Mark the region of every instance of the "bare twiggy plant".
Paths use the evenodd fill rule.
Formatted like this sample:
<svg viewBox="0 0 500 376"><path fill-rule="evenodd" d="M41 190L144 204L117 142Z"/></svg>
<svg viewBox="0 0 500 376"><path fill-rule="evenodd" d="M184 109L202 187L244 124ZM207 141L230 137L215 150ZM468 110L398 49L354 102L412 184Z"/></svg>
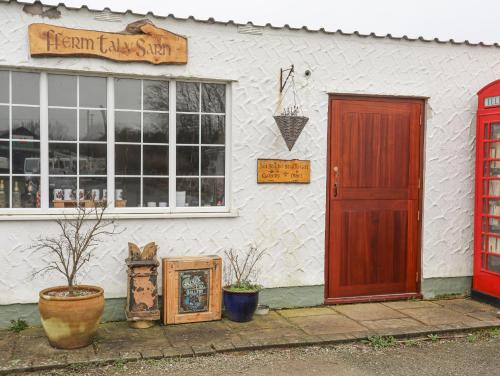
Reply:
<svg viewBox="0 0 500 376"><path fill-rule="evenodd" d="M114 219L105 219L104 215L107 207L106 203L96 203L94 207L88 208L79 206L75 209L77 213L66 214L61 218L56 219L55 222L59 228L59 234L51 236L40 236L28 249L37 254L41 254L47 261L47 265L31 274L34 277L51 272L56 272L61 274L67 279L68 291L69 296L75 296L74 288L77 277L83 266L90 261L98 245L103 242L104 238L124 231L119 231Z"/></svg>
<svg viewBox="0 0 500 376"><path fill-rule="evenodd" d="M236 289L253 290L261 288L256 283L258 269L255 267L265 254L265 250L259 250L255 245L251 245L246 253L239 250L231 249L224 250L226 260L224 273L225 277L226 287L230 287Z"/></svg>

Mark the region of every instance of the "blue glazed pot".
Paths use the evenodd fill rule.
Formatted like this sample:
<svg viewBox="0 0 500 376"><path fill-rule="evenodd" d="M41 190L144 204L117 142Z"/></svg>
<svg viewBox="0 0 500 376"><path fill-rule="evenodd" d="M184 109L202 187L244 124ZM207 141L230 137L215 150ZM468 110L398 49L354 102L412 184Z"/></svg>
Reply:
<svg viewBox="0 0 500 376"><path fill-rule="evenodd" d="M258 303L259 291L251 292L234 292L223 289L223 301L225 310L225 314L231 321L242 322L246 322L251 321L254 314L256 310Z"/></svg>

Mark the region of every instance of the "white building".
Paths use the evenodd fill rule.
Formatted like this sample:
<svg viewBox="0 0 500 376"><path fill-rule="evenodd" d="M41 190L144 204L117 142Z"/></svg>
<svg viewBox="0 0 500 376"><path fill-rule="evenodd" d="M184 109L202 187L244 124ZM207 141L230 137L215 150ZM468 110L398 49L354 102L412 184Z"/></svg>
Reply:
<svg viewBox="0 0 500 376"><path fill-rule="evenodd" d="M38 291L65 282L57 275L31 279L33 270L42 266L44 261L24 250L34 238L57 229L51 221L64 211L53 207L54 190L83 188L86 196L93 188L118 203L121 195L127 206L109 209L126 231L101 245L83 281L103 286L107 300L105 319L122 318L126 284L127 242L160 244L159 256L221 254L225 248L246 248L251 242L267 250L258 280L265 288L260 299L274 307L316 305L339 298L352 301L373 298L424 296L468 292L472 273L475 116L477 106L476 91L500 76L500 48L447 41L402 38L227 23L94 10L83 8L29 6L14 1L0 3L1 36L0 41L0 180L4 180L5 200L0 212L0 327L20 316L35 320ZM123 32L128 24L146 18L156 26L188 38L187 64L155 65L144 62L121 62L85 56L45 57L30 56L28 25L42 23L76 29ZM279 98L280 68L287 69L293 64L300 103L309 120L292 151L288 150L273 117ZM257 184L257 159L311 160L311 184ZM336 162L340 163L338 181L333 181ZM328 200L333 211L326 226ZM40 194L25 192L30 183ZM329 127L332 147L327 149ZM325 293L325 277L330 284Z"/></svg>

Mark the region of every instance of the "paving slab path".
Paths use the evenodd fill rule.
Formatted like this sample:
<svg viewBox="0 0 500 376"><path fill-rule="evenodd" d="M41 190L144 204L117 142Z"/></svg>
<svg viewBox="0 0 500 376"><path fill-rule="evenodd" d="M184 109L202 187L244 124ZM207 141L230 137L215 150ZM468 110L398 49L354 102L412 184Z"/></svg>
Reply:
<svg viewBox="0 0 500 376"><path fill-rule="evenodd" d="M82 364L204 355L220 352L278 347L300 346L352 342L375 335L383 336L408 337L485 328L500 327L500 319L496 317L496 307L468 299L452 299L429 301L407 301L329 306L271 311L267 316L255 316L253 321L246 323L236 323L224 319L220 321L166 326L157 326L143 330L129 328L126 322L102 323L93 345L82 349L68 351L54 349L49 345L41 327L30 328L19 333L0 331L0 374L64 367L73 364Z"/></svg>

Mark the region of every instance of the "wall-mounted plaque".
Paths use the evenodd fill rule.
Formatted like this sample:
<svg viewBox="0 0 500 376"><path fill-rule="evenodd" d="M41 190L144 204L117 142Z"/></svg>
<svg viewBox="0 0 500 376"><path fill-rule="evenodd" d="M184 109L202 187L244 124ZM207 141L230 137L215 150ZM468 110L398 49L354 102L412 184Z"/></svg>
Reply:
<svg viewBox="0 0 500 376"><path fill-rule="evenodd" d="M79 29L75 29L39 23L29 25L28 31L31 56L80 56L99 57L117 61L140 62L146 62L154 64L187 64L187 38L157 27L148 20L141 20L128 25L125 32L117 33Z"/></svg>
<svg viewBox="0 0 500 376"><path fill-rule="evenodd" d="M222 261L219 256L201 256L199 257L171 257L162 259L163 277L163 304L164 308L163 319L163 324L173 324L193 322L219 320L221 316L221 275Z"/></svg>
<svg viewBox="0 0 500 376"><path fill-rule="evenodd" d="M270 159L258 159L257 164L257 181L259 184L266 183L310 183L310 160L292 160Z"/></svg>

